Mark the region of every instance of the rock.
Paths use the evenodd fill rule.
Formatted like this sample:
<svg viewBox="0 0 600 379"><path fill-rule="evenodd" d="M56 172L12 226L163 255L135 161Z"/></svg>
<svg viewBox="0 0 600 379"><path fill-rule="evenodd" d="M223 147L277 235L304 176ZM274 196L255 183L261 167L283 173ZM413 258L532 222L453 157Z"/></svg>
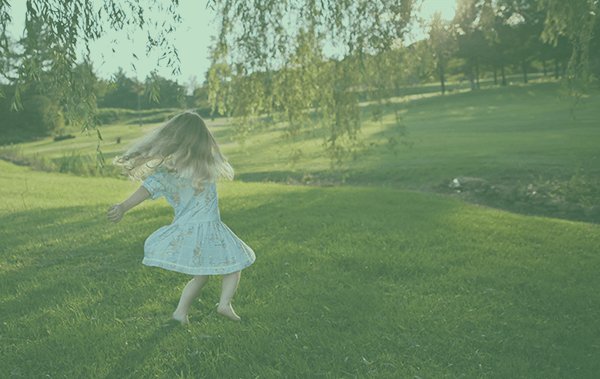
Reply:
<svg viewBox="0 0 600 379"><path fill-rule="evenodd" d="M472 190L477 189L481 189L488 186L488 182L485 180L480 178L468 177L459 176L452 181L449 186L452 188L460 188Z"/></svg>

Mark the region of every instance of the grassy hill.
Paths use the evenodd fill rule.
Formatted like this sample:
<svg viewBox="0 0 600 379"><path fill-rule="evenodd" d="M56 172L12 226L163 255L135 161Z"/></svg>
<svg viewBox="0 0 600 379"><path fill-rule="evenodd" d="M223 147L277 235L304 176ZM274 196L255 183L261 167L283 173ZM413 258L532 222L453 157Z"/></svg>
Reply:
<svg viewBox="0 0 600 379"><path fill-rule="evenodd" d="M289 177L299 181L308 173L314 180L321 179L352 184L380 186L408 189L428 189L458 176L479 177L494 183L513 184L519 181L526 184L536 179L553 180L567 180L577 172L594 177L600 176L600 167L597 147L600 142L600 129L597 121L600 117L600 93L595 93L587 98L572 118L569 110L571 103L569 99L559 100L558 83L546 81L500 88L494 87L475 92L459 92L445 96L418 98L396 103L408 136L399 140L409 145L400 144L392 150L387 143L390 137L397 137L394 111L387 107L381 122L371 120L368 105L364 105L361 139L368 148L360 150L356 160L347 161L344 166L331 169L330 161L321 145L326 131L317 129L308 139L296 141L282 139L282 126L256 131L248 137L244 149L232 142L232 131L224 120L209 124L226 154L236 169L238 177L245 181L284 181ZM35 154L58 163L62 157L67 158L75 151L81 155L95 154L98 137L82 135L75 139L56 142L49 139L23 144L17 147L23 155L30 156ZM104 139L100 146L109 161L126 147L127 143L161 124L149 124L144 126L117 124L100 128ZM295 163L290 163L290 153L301 150L303 157Z"/></svg>
<svg viewBox="0 0 600 379"><path fill-rule="evenodd" d="M319 187L285 186L267 183L223 183L219 185L222 219L257 252L257 262L244 272L233 305L244 320L238 324L216 317L215 306L221 289L217 279L209 282L191 313L189 329L168 321L187 277L141 265L143 240L158 227L169 223L174 215L163 199L146 203L128 213L120 224L110 224L104 215L107 207L131 194L138 185L111 178L94 178L33 171L0 161L0 311L0 372L8 377L127 378L155 377L170 378L435 378L444 377L537 378L592 378L600 369L600 298L599 257L600 229L598 225L516 215L466 204L459 200L387 188Z"/></svg>
<svg viewBox="0 0 600 379"><path fill-rule="evenodd" d="M322 145L328 130L317 127L302 139L283 139L285 125L260 128L248 135L244 146L239 146L233 139L234 129L226 119L209 121L209 125L236 170L236 177L246 182L272 182L296 184L373 186L434 192L459 197L470 202L528 215L549 216L579 221L600 222L600 167L597 147L600 143L600 93L596 91L584 98L582 104L571 114L572 99L560 97L559 82L540 79L526 85L519 83L503 88L489 86L477 92L458 90L444 97L432 91L433 86L422 89L423 94L395 99L384 110L381 120L373 121L369 103L362 104L362 128L359 140L362 144L354 158L334 167ZM97 136L81 135L74 139L57 142L47 139L0 149L0 156L24 156L46 170L91 175L100 175L93 158L98 142ZM114 156L123 152L128 143L160 125L117 124L100 128L104 141L99 144L109 164L103 175L119 177L118 170L110 164ZM470 188L466 185L456 189L449 188L452 178L476 178L486 186ZM402 117L401 126L408 134L401 138L396 120L396 112ZM390 140L400 142L395 146L390 145Z"/></svg>

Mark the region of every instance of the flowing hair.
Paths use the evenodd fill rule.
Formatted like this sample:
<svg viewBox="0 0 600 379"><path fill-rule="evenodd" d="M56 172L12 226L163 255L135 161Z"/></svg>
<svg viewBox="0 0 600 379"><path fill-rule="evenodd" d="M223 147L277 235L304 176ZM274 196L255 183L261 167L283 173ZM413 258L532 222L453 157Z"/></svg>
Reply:
<svg viewBox="0 0 600 379"><path fill-rule="evenodd" d="M125 175L132 181L142 181L158 167L162 165L167 171L178 175L184 173L192 178L194 190L198 193L204 189L204 182L215 180L220 176L233 181L234 174L233 169L221 151L215 139L203 120L198 114L191 112L184 112L174 117L153 132L133 142L131 146L122 157L116 156L113 162L116 166L121 166Z"/></svg>

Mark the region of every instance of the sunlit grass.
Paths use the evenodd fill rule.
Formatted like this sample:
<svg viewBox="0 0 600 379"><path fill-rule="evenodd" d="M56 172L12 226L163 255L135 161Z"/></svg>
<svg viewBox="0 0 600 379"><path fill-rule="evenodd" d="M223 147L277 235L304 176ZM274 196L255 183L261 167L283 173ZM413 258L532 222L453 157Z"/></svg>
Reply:
<svg viewBox="0 0 600 379"><path fill-rule="evenodd" d="M260 132L249 138L245 152L234 146L224 148L240 175L244 180L284 180L289 175L299 180L307 171L318 177L329 177L337 181L345 180L349 183L393 186L399 188L415 189L434 186L458 176L474 176L493 182L514 184L519 181L527 183L539 177L566 180L579 170L587 175L600 175L600 167L597 163L600 137L597 121L600 116L600 95L595 93L575 112L576 120L570 117L570 100L558 101L558 83L550 82L493 89L420 99L398 105L408 136L398 139L410 145L399 144L392 151L387 142L390 137L398 137L394 132L395 115L387 113L381 122L371 121L368 109L363 114L361 137L368 147L372 142L378 145L364 150L356 160L349 159L343 167L329 170L329 160L322 146L323 138L317 138L307 141L282 141L276 131ZM290 153L298 149L302 150L304 157L293 165L287 163Z"/></svg>
<svg viewBox="0 0 600 379"><path fill-rule="evenodd" d="M133 192L138 185L120 180L35 172L0 161L0 299L0 372L8 377L139 378L143 377L182 378L402 378L481 377L504 378L593 378L600 369L600 295L597 290L600 284L600 226L516 215L467 205L458 200L382 188L317 188L234 182L219 184L222 219L257 252L257 262L244 272L233 305L244 320L238 324L214 316L220 290L219 280L210 281L192 311L190 328L175 325L167 319L175 307L186 276L140 265L145 237L172 219L172 209L162 200L148 202L131 211L119 225L107 223L105 209Z"/></svg>
<svg viewBox="0 0 600 379"><path fill-rule="evenodd" d="M600 175L597 147L600 142L600 129L596 126L600 114L600 94L593 92L575 112L576 120L570 116L571 99L559 97L559 83L552 81L542 81L500 88L496 87L474 92L452 93L446 96L436 96L412 100L395 104L409 135L401 139L394 127L396 120L392 108L387 107L382 121L372 121L368 105L363 107L362 131L358 138L369 148L359 149L357 160L349 159L340 167L331 168L331 162L323 146L326 130L318 130L309 139L282 140L280 128L274 127L255 131L247 138L244 148L232 140L233 130L226 126L225 120L209 121L209 125L236 170L237 176L245 181L285 181L289 176L299 181L307 172L315 177L353 184L387 186L398 188L415 189L435 186L446 180L459 176L473 176L500 183L528 183L541 177L545 180L568 180L576 170L586 175ZM47 140L20 145L24 155L38 154L56 159L69 154L75 147L80 154L94 154L98 142L97 137L84 135L72 140L54 142ZM100 127L104 140L100 145L108 161L124 150L129 142L161 124L153 124L142 127L122 124ZM388 142L391 136L402 142L392 149ZM297 150L302 152L301 158L295 162L290 159ZM115 141L121 136L121 144Z"/></svg>

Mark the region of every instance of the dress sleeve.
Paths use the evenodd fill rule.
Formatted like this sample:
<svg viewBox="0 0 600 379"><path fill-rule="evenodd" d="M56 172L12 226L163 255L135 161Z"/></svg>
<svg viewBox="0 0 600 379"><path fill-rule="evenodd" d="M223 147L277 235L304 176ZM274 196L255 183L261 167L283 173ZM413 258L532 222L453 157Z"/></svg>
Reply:
<svg viewBox="0 0 600 379"><path fill-rule="evenodd" d="M162 171L156 170L153 174L146 177L146 179L142 185L144 187L149 191L153 200L157 199L165 195L165 188L166 172Z"/></svg>

